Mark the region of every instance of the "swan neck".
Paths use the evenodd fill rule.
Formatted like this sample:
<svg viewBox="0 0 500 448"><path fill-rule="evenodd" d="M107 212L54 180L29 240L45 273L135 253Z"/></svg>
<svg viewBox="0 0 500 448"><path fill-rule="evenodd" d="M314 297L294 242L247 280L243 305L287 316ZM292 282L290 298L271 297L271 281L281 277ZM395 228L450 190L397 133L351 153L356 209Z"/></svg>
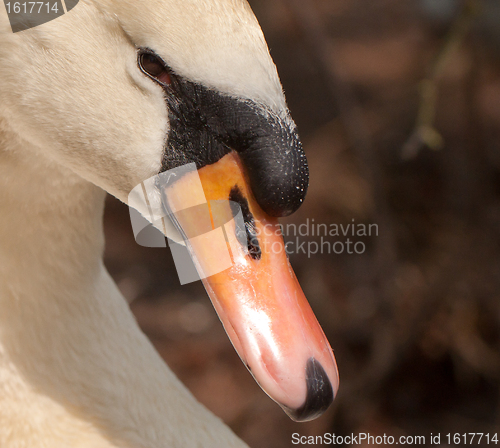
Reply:
<svg viewBox="0 0 500 448"><path fill-rule="evenodd" d="M95 269L101 262L104 245L102 220L105 195L104 191L42 155L40 151L30 148L28 144L10 136L4 131L0 127L0 217L0 275L8 275L11 284L16 277L21 276L46 283L52 277L62 278L72 273L76 276L71 280L78 285L79 279L75 277L88 273L88 269ZM11 137L9 147L2 147L1 141ZM82 276L81 281L89 281Z"/></svg>
<svg viewBox="0 0 500 448"><path fill-rule="evenodd" d="M102 260L104 242L102 222L105 192L45 158L14 135L2 129L0 120L0 447L5 448L23 447L40 448L94 447L110 448L214 446L241 448L246 446L219 420L198 403L167 367L138 326L125 300L104 267Z"/></svg>

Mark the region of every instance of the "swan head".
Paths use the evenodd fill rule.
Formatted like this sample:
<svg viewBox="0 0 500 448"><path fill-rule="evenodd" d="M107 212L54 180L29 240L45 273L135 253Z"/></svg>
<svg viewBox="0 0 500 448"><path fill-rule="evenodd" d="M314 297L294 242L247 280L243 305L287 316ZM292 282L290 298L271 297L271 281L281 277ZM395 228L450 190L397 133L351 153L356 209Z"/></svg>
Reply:
<svg viewBox="0 0 500 448"><path fill-rule="evenodd" d="M137 184L159 173L194 162L199 170L205 192L212 191L211 199L234 199L248 209L256 227L277 226L276 218L294 212L304 200L308 181L307 162L287 107L278 75L258 23L245 0L150 0L143 2L116 0L80 0L77 6L58 19L19 33L11 33L5 11L0 10L0 97L2 118L38 152L33 155L50 159L68 171L97 185L125 202L129 193ZM308 420L322 413L332 401L338 386L337 370L331 349L306 301L283 252L280 257L244 258L221 277L213 276L204 284L237 351L263 389L296 420ZM186 187L176 187L180 192L175 196L191 195ZM273 244L275 235L269 241L261 239L259 245ZM193 223L182 223L187 229Z"/></svg>

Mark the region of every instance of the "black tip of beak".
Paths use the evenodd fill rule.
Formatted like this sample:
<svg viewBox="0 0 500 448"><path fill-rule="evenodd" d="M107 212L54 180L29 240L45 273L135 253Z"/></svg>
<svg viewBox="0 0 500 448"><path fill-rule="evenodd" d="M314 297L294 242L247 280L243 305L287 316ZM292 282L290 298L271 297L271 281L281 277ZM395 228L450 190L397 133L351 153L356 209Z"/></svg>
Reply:
<svg viewBox="0 0 500 448"><path fill-rule="evenodd" d="M301 422L312 420L324 413L334 400L334 392L330 381L325 371L319 362L313 358L310 358L307 363L306 370L307 396L304 405L297 409L285 409L285 411L294 421Z"/></svg>

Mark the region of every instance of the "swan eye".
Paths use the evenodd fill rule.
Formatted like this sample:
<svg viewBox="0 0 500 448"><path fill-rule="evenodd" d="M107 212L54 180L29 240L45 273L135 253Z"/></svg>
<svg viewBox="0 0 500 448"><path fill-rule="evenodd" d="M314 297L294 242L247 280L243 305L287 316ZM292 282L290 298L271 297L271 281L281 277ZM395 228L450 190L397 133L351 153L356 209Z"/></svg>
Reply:
<svg viewBox="0 0 500 448"><path fill-rule="evenodd" d="M142 71L150 77L157 81L163 85L170 85L172 81L170 73L168 69L160 58L150 53L141 53L138 60L139 66Z"/></svg>

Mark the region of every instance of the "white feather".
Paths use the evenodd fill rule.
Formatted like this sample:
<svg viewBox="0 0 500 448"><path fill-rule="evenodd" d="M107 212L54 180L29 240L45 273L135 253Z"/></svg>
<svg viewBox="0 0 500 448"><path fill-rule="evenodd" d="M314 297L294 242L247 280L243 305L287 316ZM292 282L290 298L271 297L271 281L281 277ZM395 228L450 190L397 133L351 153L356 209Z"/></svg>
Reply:
<svg viewBox="0 0 500 448"><path fill-rule="evenodd" d="M169 370L138 327L126 303L102 264L103 245L102 216L105 190L124 201L135 185L159 172L168 126L168 117L162 89L137 69L137 46L153 48L179 75L231 95L254 100L280 113L286 110L280 83L259 26L247 3L242 0L190 0L104 1L81 0L73 10L58 19L23 32L12 34L5 9L0 6L0 444L2 448L132 447L136 448L245 447L221 421L199 404Z"/></svg>

